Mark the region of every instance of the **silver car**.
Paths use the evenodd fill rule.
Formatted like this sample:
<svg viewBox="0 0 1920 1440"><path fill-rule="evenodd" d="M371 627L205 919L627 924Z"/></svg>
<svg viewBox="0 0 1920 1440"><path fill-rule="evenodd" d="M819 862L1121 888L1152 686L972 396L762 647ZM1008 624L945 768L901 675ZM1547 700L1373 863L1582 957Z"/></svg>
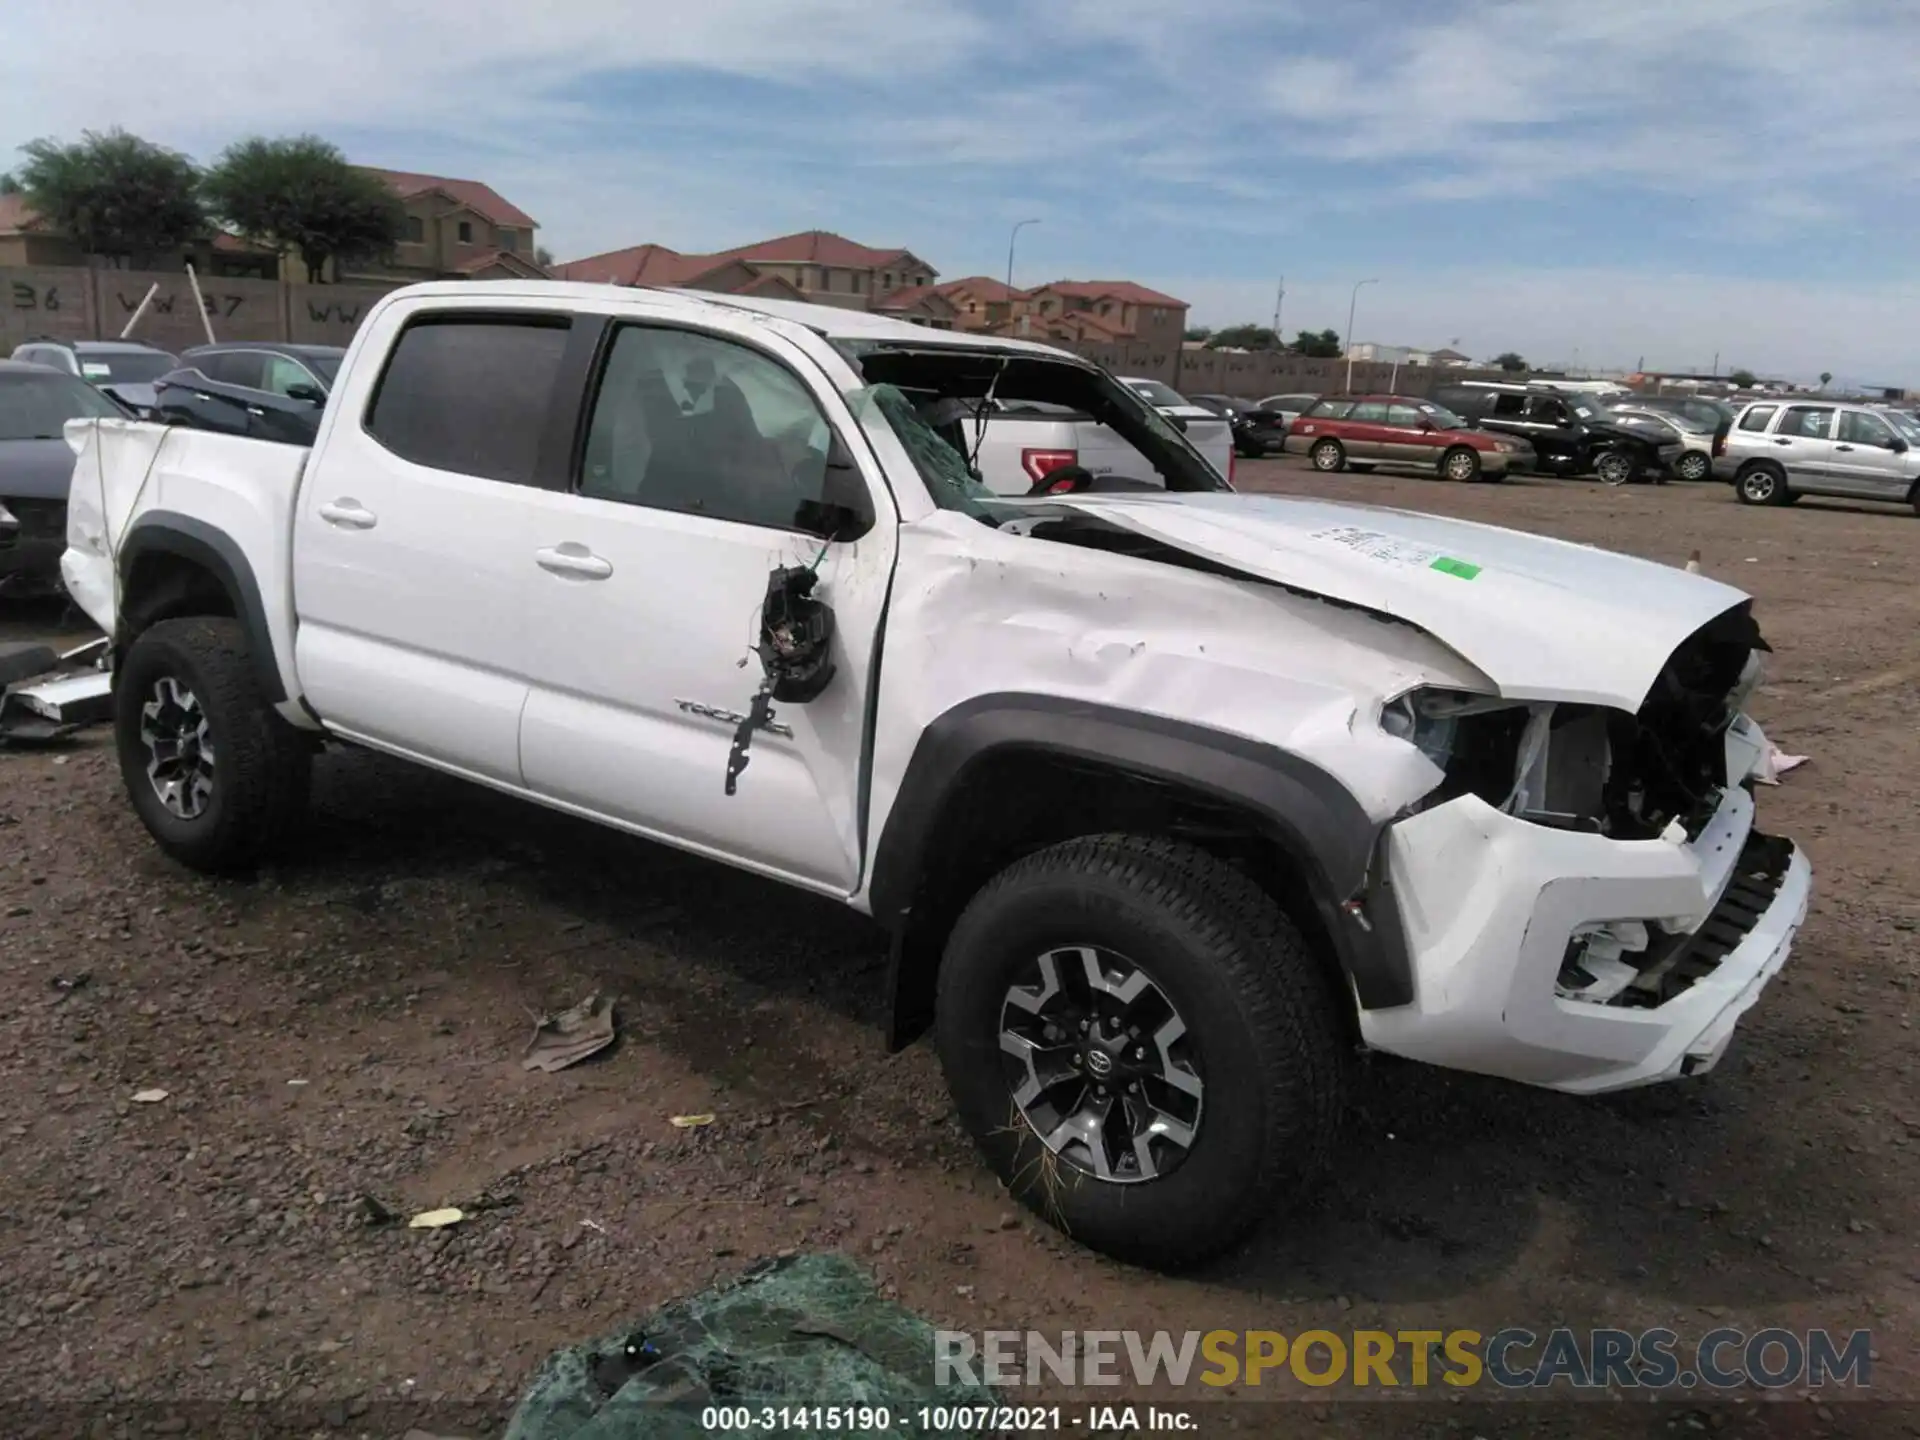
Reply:
<svg viewBox="0 0 1920 1440"><path fill-rule="evenodd" d="M1712 427L1705 427L1684 413L1650 409L1628 404L1617 404L1609 407L1613 413L1661 427L1683 448L1670 467L1676 478L1688 481L1705 480L1712 471L1714 435Z"/></svg>
<svg viewBox="0 0 1920 1440"><path fill-rule="evenodd" d="M1920 514L1920 423L1901 413L1865 404L1763 400L1745 405L1712 461L1715 477L1733 483L1737 497L1747 504L1788 504L1804 493L1909 504Z"/></svg>

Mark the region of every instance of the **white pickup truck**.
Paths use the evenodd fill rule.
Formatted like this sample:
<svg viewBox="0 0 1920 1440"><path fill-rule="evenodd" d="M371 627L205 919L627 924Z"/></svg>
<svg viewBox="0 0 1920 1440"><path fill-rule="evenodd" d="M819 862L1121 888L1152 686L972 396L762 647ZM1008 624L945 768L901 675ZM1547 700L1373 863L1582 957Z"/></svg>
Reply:
<svg viewBox="0 0 1920 1440"><path fill-rule="evenodd" d="M128 798L161 848L194 868L247 868L298 822L316 745L359 744L830 896L875 918L891 937L892 1044L931 1028L960 1115L1009 1189L1092 1247L1151 1264L1196 1261L1290 1204L1327 1161L1356 1045L1568 1091L1595 1092L1707 1070L1788 952L1812 884L1802 852L1755 829L1751 777L1766 742L1742 710L1764 650L1747 596L1711 579L1581 546L1406 512L1235 493L1166 420L1099 368L1048 347L914 327L846 310L668 291L506 281L417 285L382 299L353 340L312 449L116 419L77 422L65 583L112 640L116 742ZM1131 476L1052 469L1036 495L997 496L970 472L953 412L992 396L1095 414L1133 449Z"/></svg>

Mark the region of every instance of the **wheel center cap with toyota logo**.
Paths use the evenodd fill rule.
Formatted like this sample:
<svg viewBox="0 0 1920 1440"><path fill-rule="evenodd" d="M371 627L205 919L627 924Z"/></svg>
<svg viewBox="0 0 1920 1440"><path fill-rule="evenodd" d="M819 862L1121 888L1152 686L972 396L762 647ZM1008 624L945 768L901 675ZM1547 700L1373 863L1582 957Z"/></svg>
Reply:
<svg viewBox="0 0 1920 1440"><path fill-rule="evenodd" d="M1095 1048L1089 1050L1086 1060L1087 1072L1097 1079L1104 1079L1112 1073L1114 1066L1112 1058L1105 1051Z"/></svg>

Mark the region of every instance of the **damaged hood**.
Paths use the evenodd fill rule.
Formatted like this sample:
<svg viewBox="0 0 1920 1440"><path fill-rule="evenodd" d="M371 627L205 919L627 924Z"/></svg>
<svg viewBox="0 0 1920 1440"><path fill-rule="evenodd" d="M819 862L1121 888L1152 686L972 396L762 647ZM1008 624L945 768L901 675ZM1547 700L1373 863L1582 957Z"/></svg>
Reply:
<svg viewBox="0 0 1920 1440"><path fill-rule="evenodd" d="M1449 647L1490 678L1504 697L1600 704L1636 712L1672 652L1699 627L1749 598L1737 589L1674 567L1512 530L1389 508L1237 493L1051 496L1049 501L1257 578L1410 622Z"/></svg>

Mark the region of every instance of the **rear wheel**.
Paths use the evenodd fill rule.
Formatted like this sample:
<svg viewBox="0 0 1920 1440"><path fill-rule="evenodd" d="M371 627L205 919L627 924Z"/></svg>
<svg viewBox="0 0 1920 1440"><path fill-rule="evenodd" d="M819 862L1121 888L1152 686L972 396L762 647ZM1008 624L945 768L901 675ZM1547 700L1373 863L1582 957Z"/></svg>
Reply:
<svg viewBox="0 0 1920 1440"><path fill-rule="evenodd" d="M114 678L115 740L123 781L133 807L162 850L193 869L216 872L245 867L269 855L291 832L305 808L312 756L303 738L272 709L258 682L244 629L237 620L221 617L193 617L156 622L132 643Z"/></svg>
<svg viewBox="0 0 1920 1440"><path fill-rule="evenodd" d="M1346 453L1342 444L1337 440L1328 438L1316 442L1309 452L1312 465L1318 471L1329 473L1340 471L1346 464Z"/></svg>
<svg viewBox="0 0 1920 1440"><path fill-rule="evenodd" d="M1764 461L1749 466L1738 474L1735 484L1736 497L1743 503L1757 505L1778 505L1787 502L1787 488L1784 472L1776 465Z"/></svg>
<svg viewBox="0 0 1920 1440"><path fill-rule="evenodd" d="M992 1168L1020 1201L1082 1243L1122 1259L1160 1266L1191 1264L1230 1246L1261 1219L1284 1210L1320 1176L1335 1135L1344 1096L1346 1045L1335 994L1317 957L1277 905L1241 872L1186 844L1111 834L1072 841L1030 855L1000 874L971 901L949 938L939 980L936 1027L938 1054L961 1116Z"/></svg>
<svg viewBox="0 0 1920 1440"><path fill-rule="evenodd" d="M1480 476L1482 466L1478 453L1470 447L1460 446L1448 450L1442 458L1440 466L1441 474L1447 479L1464 482L1476 481Z"/></svg>

